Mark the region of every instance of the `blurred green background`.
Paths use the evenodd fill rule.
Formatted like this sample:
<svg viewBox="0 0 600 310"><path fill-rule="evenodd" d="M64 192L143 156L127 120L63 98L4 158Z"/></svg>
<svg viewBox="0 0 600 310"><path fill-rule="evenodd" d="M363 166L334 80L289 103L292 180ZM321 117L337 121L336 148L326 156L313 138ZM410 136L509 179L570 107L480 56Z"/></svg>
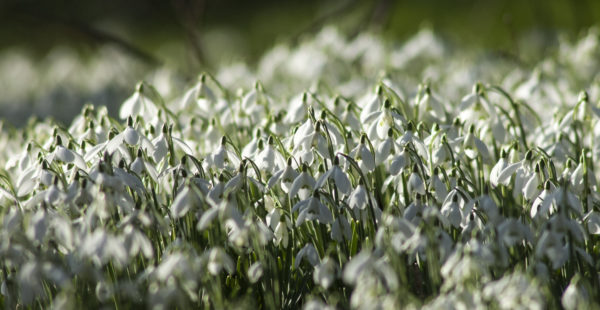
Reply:
<svg viewBox="0 0 600 310"><path fill-rule="evenodd" d="M68 0L43 1L35 0L0 0L0 88L15 96L0 99L0 117L9 118L16 123L31 115L56 117L66 122L70 117L44 110L44 96L32 92L57 93L48 100L73 101L92 101L97 104L105 104L115 98L123 99L138 81L157 68L169 67L186 79L191 79L204 70L213 71L222 64L240 61L252 64L258 60L263 52L277 43L292 44L318 31L325 25L336 25L342 33L350 37L366 30L378 33L391 42L401 42L426 26L455 46L466 45L509 54L520 58L537 57L556 42L558 32L575 38L600 21L600 1L590 0L573 1L563 0L536 1L530 0L493 1L489 0L457 0L453 1L433 0L409 1L376 0L370 1L348 0L326 1L306 0L270 1L225 0L203 1L175 0L139 0L117 1L95 0L78 1ZM75 57L85 69L90 59L97 57L106 46L125 55L115 66L123 67L122 72L106 79L118 79L121 83L109 90L90 87L89 95L79 96L58 82L27 86L27 82L15 83L15 79L35 79L38 75L50 80L56 72L50 70L47 60L57 48L68 51L68 57ZM518 49L519 40L539 40L538 49L530 53ZM11 57L23 62L20 68ZM94 74L102 76L102 70L97 68ZM29 112L24 112L17 106L26 106ZM102 56L110 60L110 54Z"/></svg>
<svg viewBox="0 0 600 310"><path fill-rule="evenodd" d="M92 53L98 45L113 44L150 64L161 63L176 64L182 69L194 70L201 66L212 66L224 61L236 60L253 61L277 41L295 41L304 34L317 31L324 24L336 24L348 35L367 29L379 31L387 38L399 41L413 34L424 24L431 26L434 31L458 44L472 44L494 49L511 49L522 34L532 32L545 34L551 37L557 29L575 35L600 21L600 1L590 0L571 1L567 0L534 1L527 0L494 1L488 0L354 1L277 0L263 1L231 0L197 1L175 0L139 0L117 1L95 0L73 1L1 0L0 5L0 49L19 46L41 57L56 46L71 46L83 53Z"/></svg>

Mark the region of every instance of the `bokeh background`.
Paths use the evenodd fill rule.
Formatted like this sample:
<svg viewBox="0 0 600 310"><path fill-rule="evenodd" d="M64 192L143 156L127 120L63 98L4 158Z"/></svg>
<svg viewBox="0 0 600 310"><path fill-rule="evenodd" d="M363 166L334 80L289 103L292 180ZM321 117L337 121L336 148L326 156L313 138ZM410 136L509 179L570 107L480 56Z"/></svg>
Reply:
<svg viewBox="0 0 600 310"><path fill-rule="evenodd" d="M86 102L106 106L114 114L119 104L131 94L137 81L144 79L172 79L185 86L202 71L214 72L221 66L236 62L248 63L251 69L264 52L277 44L293 45L328 25L335 25L344 36L351 37L365 31L374 32L390 42L401 42L427 26L450 45L476 48L512 59L526 65L552 51L560 36L577 39L600 21L600 1L590 0L569 1L565 0L534 1L530 0L491 1L460 0L452 1L432 0L410 1L376 0L369 1L355 0L319 1L315 0L261 1L230 0L198 1L178 0L74 1L0 0L0 116L5 123L20 126L32 117L50 117L67 124Z"/></svg>

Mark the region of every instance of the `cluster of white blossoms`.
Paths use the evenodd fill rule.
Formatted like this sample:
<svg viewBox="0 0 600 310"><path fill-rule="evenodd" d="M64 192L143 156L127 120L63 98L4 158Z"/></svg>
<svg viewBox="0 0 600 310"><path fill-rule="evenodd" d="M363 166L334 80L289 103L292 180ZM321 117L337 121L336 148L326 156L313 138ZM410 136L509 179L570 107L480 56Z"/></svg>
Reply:
<svg viewBox="0 0 600 310"><path fill-rule="evenodd" d="M558 51L531 68L494 59L468 64L426 30L399 48L388 47L374 35L361 35L349 42L328 28L295 48L277 47L262 59L255 77L243 64L225 68L215 76L203 73L193 85L164 98L152 84L141 82L121 107L115 120L104 107L86 106L68 128L48 121L33 122L23 129L0 131L0 178L0 303L3 307L114 308L306 308L396 309L401 308L574 308L599 307L600 203L597 160L600 156L600 108L596 105L600 94L599 36L593 30L577 43L562 42Z"/></svg>

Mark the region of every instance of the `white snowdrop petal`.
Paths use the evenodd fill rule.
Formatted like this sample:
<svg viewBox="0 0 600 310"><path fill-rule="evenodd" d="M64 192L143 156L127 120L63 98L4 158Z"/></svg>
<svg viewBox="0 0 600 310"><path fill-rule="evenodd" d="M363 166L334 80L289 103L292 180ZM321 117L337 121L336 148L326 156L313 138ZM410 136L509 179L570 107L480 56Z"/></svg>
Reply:
<svg viewBox="0 0 600 310"><path fill-rule="evenodd" d="M130 127L127 127L123 132L123 140L130 145L137 145L140 139L140 136L138 132L134 129Z"/></svg>
<svg viewBox="0 0 600 310"><path fill-rule="evenodd" d="M515 173L517 169L521 167L522 163L521 162L517 162L517 163L510 164L503 169L498 175L497 179L496 180L497 184L509 185L508 184L511 176Z"/></svg>

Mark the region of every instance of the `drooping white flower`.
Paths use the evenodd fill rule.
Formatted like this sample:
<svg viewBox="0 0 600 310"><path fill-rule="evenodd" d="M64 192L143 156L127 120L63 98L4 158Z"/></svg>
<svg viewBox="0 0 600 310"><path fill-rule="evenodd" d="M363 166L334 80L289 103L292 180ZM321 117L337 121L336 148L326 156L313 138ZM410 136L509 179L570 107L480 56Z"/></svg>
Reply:
<svg viewBox="0 0 600 310"><path fill-rule="evenodd" d="M442 120L445 118L445 114L444 103L436 96L432 93L428 85L423 88L423 94L419 97L416 98L416 108L418 108L420 118L423 118L427 116L436 120Z"/></svg>
<svg viewBox="0 0 600 310"><path fill-rule="evenodd" d="M300 199L305 198L315 189L316 182L312 176L306 171L302 171L294 180L290 188L289 193L289 197L292 198L299 194Z"/></svg>
<svg viewBox="0 0 600 310"><path fill-rule="evenodd" d="M376 168L375 163L375 157L369 148L366 143L366 137L364 134L361 138L361 143L354 148L350 153L354 158L363 172L364 173L372 172Z"/></svg>
<svg viewBox="0 0 600 310"><path fill-rule="evenodd" d="M362 108L360 116L360 121L364 124L368 118L372 117L372 114L377 113L379 109L383 106L384 101L382 88L379 86L374 94L367 97L358 103L361 108Z"/></svg>
<svg viewBox="0 0 600 310"><path fill-rule="evenodd" d="M590 211L589 213L585 215L584 220L585 223L589 234L598 235L600 234L600 214L596 211Z"/></svg>
<svg viewBox="0 0 600 310"><path fill-rule="evenodd" d="M235 167L239 166L241 161L237 154L231 150L227 146L227 139L224 135L221 140L220 146L209 155L206 160L208 165L219 170L221 170L227 167L231 166Z"/></svg>
<svg viewBox="0 0 600 310"><path fill-rule="evenodd" d="M319 264L320 260L319 255L312 243L307 243L302 249L298 251L295 258L294 269L298 269L302 261L306 259L312 266L316 266Z"/></svg>
<svg viewBox="0 0 600 310"><path fill-rule="evenodd" d="M260 170L270 172L268 173L273 173L285 167L286 162L282 154L273 147L274 141L273 137L269 137L267 144L256 156L256 164Z"/></svg>
<svg viewBox="0 0 600 310"><path fill-rule="evenodd" d="M579 282L582 282L582 278L580 274L576 274L571 280L569 286L565 290L561 298L561 303L564 308L568 310L577 309L581 309L592 308L592 301L590 298L590 294L584 286Z"/></svg>
<svg viewBox="0 0 600 310"><path fill-rule="evenodd" d="M62 140L58 134L56 137L56 146L53 152L46 157L46 159L50 164L56 160L63 163L68 164L72 163L80 169L86 171L88 168L84 159L80 154L72 150L67 148L62 145Z"/></svg>
<svg viewBox="0 0 600 310"><path fill-rule="evenodd" d="M330 209L326 205L321 202L319 193L315 191L312 196L295 204L293 208L292 207L292 212L299 212L295 225L298 227L306 221L318 220L319 223L326 224L333 222L333 216Z"/></svg>
<svg viewBox="0 0 600 310"><path fill-rule="evenodd" d="M319 285L325 289L328 289L333 283L336 277L336 273L338 272L338 268L334 260L329 257L325 257L317 267L316 265L313 275L313 279L315 283Z"/></svg>
<svg viewBox="0 0 600 310"><path fill-rule="evenodd" d="M207 78L205 74L201 74L199 78L197 83L193 87L186 91L181 100L180 104L180 108L184 110L192 109L194 107L199 107L204 114L212 114L212 107L217 101L217 97L215 93L211 87L207 83Z"/></svg>
<svg viewBox="0 0 600 310"><path fill-rule="evenodd" d="M186 215L188 211L192 208L198 207L200 200L194 191L190 186L186 186L182 191L178 193L171 206L170 210L173 217L177 219L182 217Z"/></svg>
<svg viewBox="0 0 600 310"><path fill-rule="evenodd" d="M449 201L448 198L440 210L444 216L446 216L450 224L455 228L459 228L462 221L463 217L460 206L458 202L459 195L456 193L451 193L452 197Z"/></svg>
<svg viewBox="0 0 600 310"><path fill-rule="evenodd" d="M217 275L223 270L227 271L229 274L233 274L235 271L235 266L233 261L229 255L220 247L214 247L207 252L208 257L207 270L213 275Z"/></svg>
<svg viewBox="0 0 600 310"><path fill-rule="evenodd" d="M365 186L361 183L353 190L348 199L348 203L350 207L350 208L363 210L367 208L368 204L368 193Z"/></svg>
<svg viewBox="0 0 600 310"><path fill-rule="evenodd" d="M289 228L286 220L280 220L275 228L274 233L274 238L275 238L274 242L276 246L282 245L284 247L282 248L287 248L289 241Z"/></svg>
<svg viewBox="0 0 600 310"><path fill-rule="evenodd" d="M133 95L126 100L122 105L119 111L119 116L122 120L132 116L140 116L144 118L148 122L153 119L157 117L158 109L155 103L146 95L145 90L147 86L142 83L140 83L136 86L136 90Z"/></svg>
<svg viewBox="0 0 600 310"><path fill-rule="evenodd" d="M248 268L247 275L251 283L255 283L259 281L263 274L264 273L262 265L260 262L255 262Z"/></svg>
<svg viewBox="0 0 600 310"><path fill-rule="evenodd" d="M352 189L350 181L348 177L344 171L340 168L339 163L339 158L335 156L333 165L331 168L318 178L315 185L315 189L319 189L324 186L327 181L330 180L334 183L337 189L340 193L344 195L348 195Z"/></svg>
<svg viewBox="0 0 600 310"><path fill-rule="evenodd" d="M410 176L408 180L407 189L410 194L417 193L421 195L425 195L425 183L419 174L418 164L414 164L413 167L413 171Z"/></svg>
<svg viewBox="0 0 600 310"><path fill-rule="evenodd" d="M484 163L488 163L491 159L491 157L488 149L484 142L474 135L474 125L471 125L467 134L464 139L463 143L466 155L471 158L475 158L477 155L481 156Z"/></svg>
<svg viewBox="0 0 600 310"><path fill-rule="evenodd" d="M332 239L338 242L343 242L351 239L352 235L352 230L346 218L342 216L338 216L332 224L331 227L331 235Z"/></svg>
<svg viewBox="0 0 600 310"><path fill-rule="evenodd" d="M292 162L291 158L287 160L287 165L282 169L274 173L272 177L268 180L267 185L267 189L273 188L278 182L284 192L288 193L292 186L294 181L298 177L299 173L296 170L292 168Z"/></svg>
<svg viewBox="0 0 600 310"><path fill-rule="evenodd" d="M288 110L283 120L287 124L295 124L305 119L308 107L312 105L312 96L310 99L307 92L302 92L304 93L299 94L293 98L288 106Z"/></svg>

